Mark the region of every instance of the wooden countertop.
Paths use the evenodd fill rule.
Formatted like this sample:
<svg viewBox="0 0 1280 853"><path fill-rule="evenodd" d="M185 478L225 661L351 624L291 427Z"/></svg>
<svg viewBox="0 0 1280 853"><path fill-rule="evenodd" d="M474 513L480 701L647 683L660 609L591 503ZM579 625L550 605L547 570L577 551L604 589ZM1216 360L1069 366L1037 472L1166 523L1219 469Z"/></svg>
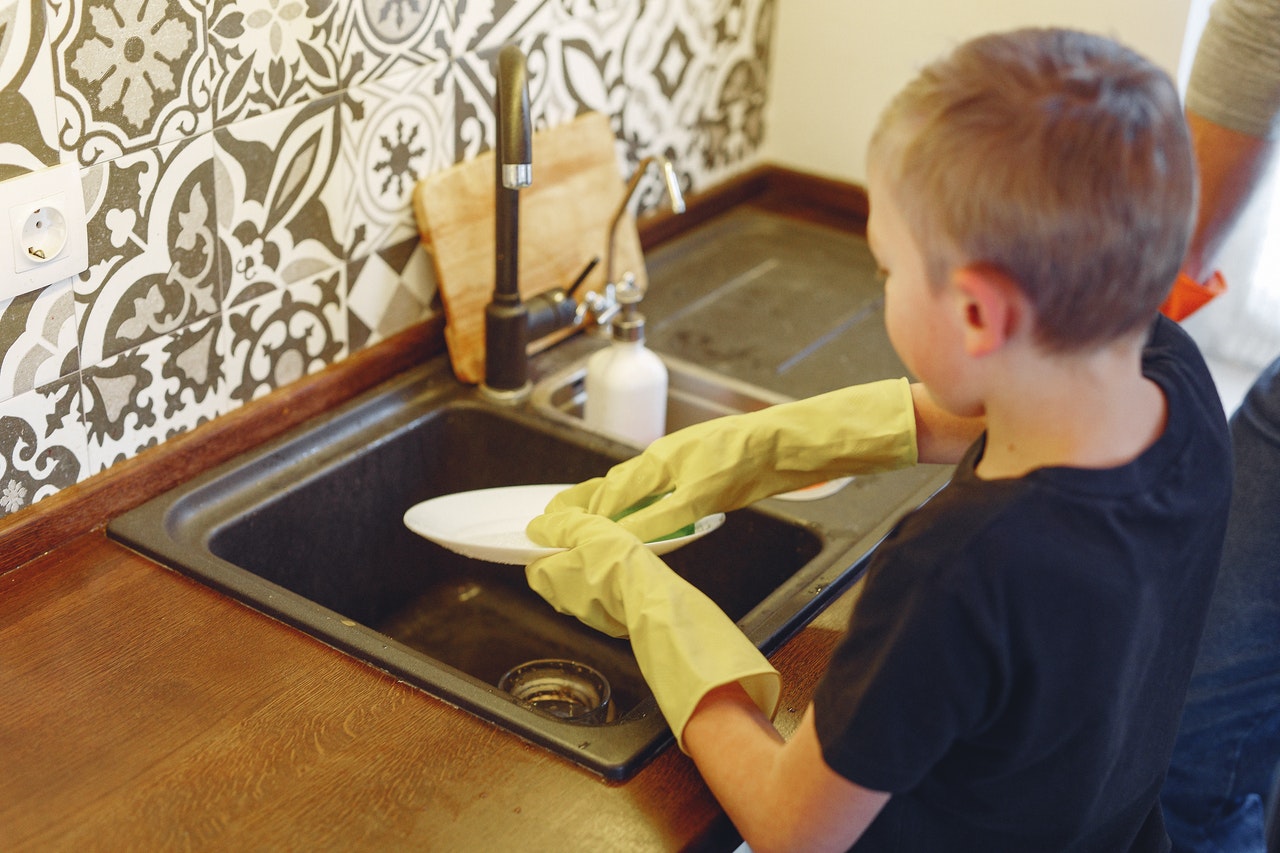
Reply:
<svg viewBox="0 0 1280 853"><path fill-rule="evenodd" d="M687 757L670 747L625 784L611 783L155 563L92 531L0 578L0 845L5 849L482 849L642 851L734 848L737 837ZM790 735L848 615L849 592L773 657L786 685L777 727Z"/></svg>
<svg viewBox="0 0 1280 853"><path fill-rule="evenodd" d="M0 523L0 848L7 850L92 849L483 849L643 851L734 848L738 837L686 756L671 746L626 783L611 783L131 551L104 536L104 521L179 481L334 404L421 357L424 335L438 351L439 327L412 332L389 351L354 358L296 390L272 396L150 451ZM845 623L855 593L850 590L772 657L786 685L777 728L791 734Z"/></svg>

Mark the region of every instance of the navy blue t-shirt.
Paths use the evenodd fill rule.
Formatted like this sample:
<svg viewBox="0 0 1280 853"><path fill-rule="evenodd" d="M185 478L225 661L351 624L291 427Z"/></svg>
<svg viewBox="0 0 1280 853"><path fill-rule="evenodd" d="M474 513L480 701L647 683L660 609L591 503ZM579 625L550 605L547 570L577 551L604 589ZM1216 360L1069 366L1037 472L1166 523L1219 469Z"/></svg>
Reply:
<svg viewBox="0 0 1280 853"><path fill-rule="evenodd" d="M973 473L984 447L981 440L969 451L948 487L900 522L873 556L848 628L815 695L813 713L825 760L835 771L863 787L893 793L854 851L976 852L1161 851L1169 848L1157 803L1218 564L1230 494L1230 442L1218 395L1196 347L1182 329L1161 317L1144 351L1144 374L1159 385L1167 399L1168 423L1158 440L1134 461L1112 469L1044 468L1015 479L983 481Z"/></svg>

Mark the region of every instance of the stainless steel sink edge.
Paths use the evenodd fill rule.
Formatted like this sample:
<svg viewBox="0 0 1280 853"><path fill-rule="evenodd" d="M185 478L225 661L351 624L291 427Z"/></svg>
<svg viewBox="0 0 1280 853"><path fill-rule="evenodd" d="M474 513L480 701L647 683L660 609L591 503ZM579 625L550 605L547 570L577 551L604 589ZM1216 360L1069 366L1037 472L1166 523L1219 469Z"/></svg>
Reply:
<svg viewBox="0 0 1280 853"><path fill-rule="evenodd" d="M701 420L755 410L790 401L794 398L746 383L660 351L659 356L669 369L669 431L690 425L681 415L682 408L696 414ZM594 432L582 419L582 410L585 400L586 361L585 357L547 374L535 384L528 404L538 414L587 432ZM622 439L600 432L604 436L635 448Z"/></svg>

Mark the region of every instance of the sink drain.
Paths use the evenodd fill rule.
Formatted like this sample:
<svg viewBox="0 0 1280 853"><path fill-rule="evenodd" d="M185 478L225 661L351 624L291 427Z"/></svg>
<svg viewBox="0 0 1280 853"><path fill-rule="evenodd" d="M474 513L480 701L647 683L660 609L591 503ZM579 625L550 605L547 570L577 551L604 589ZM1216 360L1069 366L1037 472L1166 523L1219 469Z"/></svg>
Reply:
<svg viewBox="0 0 1280 853"><path fill-rule="evenodd" d="M526 662L511 669L499 679L498 687L523 702L549 715L572 722L596 724L613 721L615 708L611 701L611 688L605 677L593 668L575 661L558 659L540 659Z"/></svg>

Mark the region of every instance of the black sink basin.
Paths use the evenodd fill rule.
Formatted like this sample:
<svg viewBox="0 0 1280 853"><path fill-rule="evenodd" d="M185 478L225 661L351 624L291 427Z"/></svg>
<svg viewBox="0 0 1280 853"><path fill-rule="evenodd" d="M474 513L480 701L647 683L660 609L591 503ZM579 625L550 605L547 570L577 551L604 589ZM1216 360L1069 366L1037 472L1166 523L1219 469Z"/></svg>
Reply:
<svg viewBox="0 0 1280 853"><path fill-rule="evenodd" d="M494 406L453 381L446 368L436 364L408 374L337 412L223 466L111 522L109 534L171 566L430 692L614 779L627 778L671 738L625 641L608 638L553 610L526 586L523 568L465 559L414 534L401 523L406 508L437 495L495 486L577 481L599 474L634 450L530 411ZM852 572L849 537L765 508L731 512L722 528L664 558L716 602L768 653L805 622ZM542 658L566 658L587 664L604 674L612 686L616 718L589 726L544 715L496 688L500 676L519 663Z"/></svg>
<svg viewBox="0 0 1280 853"><path fill-rule="evenodd" d="M615 460L493 410L465 402L441 407L314 474L293 482L264 502L213 527L207 541L209 553L360 624L368 626L429 657L491 685L519 663L544 658L579 660L607 675L620 716L629 713L650 696L625 640L615 640L557 613L527 586L522 567L491 564L460 556L409 531L400 520L406 507L438 495L502 485L573 482L604 472ZM810 531L755 512L732 514L721 531L668 556L667 563L709 594L731 617L739 620L820 551L821 541ZM204 528L208 494L201 490L175 504L169 523Z"/></svg>

